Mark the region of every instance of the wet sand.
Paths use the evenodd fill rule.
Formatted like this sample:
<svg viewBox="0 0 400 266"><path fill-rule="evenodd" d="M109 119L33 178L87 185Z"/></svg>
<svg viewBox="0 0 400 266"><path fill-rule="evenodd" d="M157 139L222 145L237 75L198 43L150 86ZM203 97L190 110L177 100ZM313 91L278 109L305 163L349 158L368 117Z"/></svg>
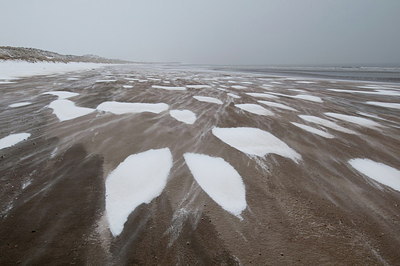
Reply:
<svg viewBox="0 0 400 266"><path fill-rule="evenodd" d="M0 150L0 265L88 264L93 265L178 264L223 265L284 265L293 264L400 265L400 191L378 183L352 168L348 161L355 158L368 158L400 170L400 113L399 109L369 105L367 101L399 103L400 85L358 81L282 77L265 74L237 73L151 66L109 66L95 70L56 75L21 78L10 84L0 84L0 139L12 133L26 132L32 134L29 138L11 147ZM174 160L166 186L158 197L137 207L128 217L121 234L112 236L106 214L105 181L111 172L130 155L168 147ZM222 158L237 170L245 186L247 207L241 214L241 219L223 209L196 182L182 156L186 153L198 153ZM252 127L271 133L302 156L298 162L276 154L257 156L247 154L227 144L211 133L213 128ZM99 111L61 122L48 106L57 96L42 93L49 91L68 91L80 94L69 99L79 107L94 108L106 101L138 103L164 103L169 105L168 110L157 113L116 114ZM381 126L370 128L330 117L327 112L356 116L372 120ZM305 121L298 115L309 115L327 119L355 133L350 134ZM192 110L197 120L192 124L183 123L170 116L169 110ZM275 114L259 115L237 108L236 104L258 104ZM325 138L296 127L292 122L307 125L331 134L335 138ZM297 111L264 105L259 100L271 101L289 106ZM222 104L198 101L192 96L206 96L221 100ZM251 96L245 93L264 93L277 97L268 99ZM322 103L303 99L297 95L309 95L319 97ZM186 91L161 89L156 86L185 87ZM33 104L14 108L8 105L27 101ZM370 93L348 92L348 90L374 92ZM234 93L241 98L230 97L227 93Z"/></svg>

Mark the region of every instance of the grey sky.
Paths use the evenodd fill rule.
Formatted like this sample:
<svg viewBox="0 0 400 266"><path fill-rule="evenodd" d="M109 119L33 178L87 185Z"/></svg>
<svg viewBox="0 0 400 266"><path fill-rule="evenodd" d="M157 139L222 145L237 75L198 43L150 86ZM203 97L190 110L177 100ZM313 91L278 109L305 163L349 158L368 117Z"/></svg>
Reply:
<svg viewBox="0 0 400 266"><path fill-rule="evenodd" d="M400 64L400 0L196 0L12 0L0 0L0 45L32 47L70 54L95 54L107 57L127 59L138 61L177 61L187 63L239 64L290 64L294 65L305 64L311 65L332 64Z"/></svg>

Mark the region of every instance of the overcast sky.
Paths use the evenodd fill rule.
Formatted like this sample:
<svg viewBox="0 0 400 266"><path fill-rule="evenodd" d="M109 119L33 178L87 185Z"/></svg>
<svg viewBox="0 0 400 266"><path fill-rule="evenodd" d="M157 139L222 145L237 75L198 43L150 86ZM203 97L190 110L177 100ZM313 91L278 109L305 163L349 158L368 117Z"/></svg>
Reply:
<svg viewBox="0 0 400 266"><path fill-rule="evenodd" d="M348 64L400 64L400 0L193 0L0 0L0 45L20 46L39 48L67 54L95 54L107 57L143 61L171 61L189 63L230 64L264 64L268 65L285 64L295 65Z"/></svg>

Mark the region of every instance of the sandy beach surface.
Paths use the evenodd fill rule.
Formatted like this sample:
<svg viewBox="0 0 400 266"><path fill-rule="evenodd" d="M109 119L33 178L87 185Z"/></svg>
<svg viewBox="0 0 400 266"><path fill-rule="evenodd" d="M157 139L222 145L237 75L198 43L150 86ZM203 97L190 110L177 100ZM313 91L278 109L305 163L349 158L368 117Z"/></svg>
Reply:
<svg viewBox="0 0 400 266"><path fill-rule="evenodd" d="M259 73L218 71L170 66L136 64L105 67L61 74L49 74L0 81L0 265L88 264L93 265L327 265L399 265L400 259L400 84L369 81L351 81Z"/></svg>

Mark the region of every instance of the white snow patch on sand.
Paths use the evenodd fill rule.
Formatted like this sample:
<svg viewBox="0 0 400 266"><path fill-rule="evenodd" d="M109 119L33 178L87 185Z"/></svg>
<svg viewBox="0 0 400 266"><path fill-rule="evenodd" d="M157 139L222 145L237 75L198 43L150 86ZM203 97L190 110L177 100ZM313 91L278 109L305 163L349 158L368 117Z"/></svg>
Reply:
<svg viewBox="0 0 400 266"><path fill-rule="evenodd" d="M186 85L187 88L194 89L198 89L211 88L211 86L207 85Z"/></svg>
<svg viewBox="0 0 400 266"><path fill-rule="evenodd" d="M349 160L349 164L358 171L370 178L382 184L390 187L395 190L400 191L400 171L394 168L389 166L382 163L376 162L372 160L363 158L357 158Z"/></svg>
<svg viewBox="0 0 400 266"><path fill-rule="evenodd" d="M341 114L328 112L324 114L334 118L348 122L360 125L361 126L374 128L382 126L380 124L376 122L369 119L359 117L355 116Z"/></svg>
<svg viewBox="0 0 400 266"><path fill-rule="evenodd" d="M189 153L185 153L184 156L186 163L195 179L202 189L219 205L225 210L232 214L240 217L241 212L247 208L246 198L245 187L241 177L237 171L227 162L223 159L218 157L213 157L203 154Z"/></svg>
<svg viewBox="0 0 400 266"><path fill-rule="evenodd" d="M206 102L218 104L224 104L218 99L213 97L201 96L194 96L192 97L199 101L204 102Z"/></svg>
<svg viewBox="0 0 400 266"><path fill-rule="evenodd" d="M270 116L274 115L273 112L270 111L259 105L255 104L236 104L235 106L241 109L254 114L261 115Z"/></svg>
<svg viewBox="0 0 400 266"><path fill-rule="evenodd" d="M293 108L286 105L274 102L267 101L261 100L258 101L258 102L266 105L269 106L273 107L287 110L292 111L297 111L297 110Z"/></svg>
<svg viewBox="0 0 400 266"><path fill-rule="evenodd" d="M106 214L111 232L115 236L119 235L122 231L125 223L130 213L139 205L145 203L147 204L160 195L167 183L168 176L173 163L172 154L168 148L163 149L149 150L141 153L130 155L113 170L108 176L106 180Z"/></svg>
<svg viewBox="0 0 400 266"><path fill-rule="evenodd" d="M78 117L86 115L95 111L95 109L75 106L75 103L69 100L61 99L63 100L56 100L50 103L49 108L53 109L53 113L57 116L60 121L64 121L74 119Z"/></svg>
<svg viewBox="0 0 400 266"><path fill-rule="evenodd" d="M277 96L264 93L245 93L250 96L259 98L263 98L278 99L279 97Z"/></svg>
<svg viewBox="0 0 400 266"><path fill-rule="evenodd" d="M372 105L382 107L397 109L400 109L400 103L392 103L382 102L370 101L365 102L370 105Z"/></svg>
<svg viewBox="0 0 400 266"><path fill-rule="evenodd" d="M109 79L107 80L96 80L96 83L106 83L114 82L118 81L114 79Z"/></svg>
<svg viewBox="0 0 400 266"><path fill-rule="evenodd" d="M378 85L363 85L361 86L356 86L359 88L375 89L387 90L398 89L397 87L386 86Z"/></svg>
<svg viewBox="0 0 400 266"><path fill-rule="evenodd" d="M357 134L357 133L353 131L343 127L329 120L321 118L315 116L303 115L299 115L300 118L306 121L313 123L318 124L325 127L345 133L352 134Z"/></svg>
<svg viewBox="0 0 400 266"><path fill-rule="evenodd" d="M218 138L230 146L242 152L247 154L252 155L263 157L270 153L276 154L287 158L291 159L296 162L301 159L301 155L291 148L285 143L270 133L257 128L243 127L238 127L236 128L213 128L212 133Z"/></svg>
<svg viewBox="0 0 400 266"><path fill-rule="evenodd" d="M196 120L196 114L189 110L170 110L170 112L169 112L172 117L181 122L188 124L193 124Z"/></svg>
<svg viewBox="0 0 400 266"><path fill-rule="evenodd" d="M29 133L17 133L15 134L11 134L7 136L0 139L0 150L6 148L13 146L22 141L27 139L32 135Z"/></svg>
<svg viewBox="0 0 400 266"><path fill-rule="evenodd" d="M314 128L310 126L294 122L290 122L294 125L304 130L313 134L315 134L325 138L334 138L334 136L326 132L319 129Z"/></svg>
<svg viewBox="0 0 400 266"><path fill-rule="evenodd" d="M32 104L31 102L20 102L18 103L10 104L9 107L13 108L20 107Z"/></svg>
<svg viewBox="0 0 400 266"><path fill-rule="evenodd" d="M352 93L369 94L377 95L390 96L400 96L400 92L399 91L391 90L386 90L384 89L372 91L364 91L350 90L332 89L327 89L330 91L339 92Z"/></svg>
<svg viewBox="0 0 400 266"><path fill-rule="evenodd" d="M41 94L46 94L53 95L58 97L58 99L67 99L78 95L80 94L72 92L66 91L52 91L48 92L45 92Z"/></svg>
<svg viewBox="0 0 400 266"><path fill-rule="evenodd" d="M169 90L183 91L187 89L184 87L180 87L164 86L156 85L152 85L152 88L158 89Z"/></svg>
<svg viewBox="0 0 400 266"><path fill-rule="evenodd" d="M296 83L303 84L313 84L316 82L308 81L296 81Z"/></svg>
<svg viewBox="0 0 400 266"><path fill-rule="evenodd" d="M247 87L239 85L235 85L231 86L232 88L242 90L243 89L247 89Z"/></svg>
<svg viewBox="0 0 400 266"><path fill-rule="evenodd" d="M316 96L309 95L303 94L298 94L300 95L291 96L287 96L293 98L306 100L309 101L321 103L323 102L321 98Z"/></svg>
<svg viewBox="0 0 400 266"><path fill-rule="evenodd" d="M0 79L10 79L27 76L40 75L45 75L75 71L89 70L94 68L98 68L109 64L83 63L61 63L39 62L33 63L21 61L0 61Z"/></svg>
<svg viewBox="0 0 400 266"><path fill-rule="evenodd" d="M167 110L169 108L168 104L162 103L138 103L120 102L110 101L108 102L104 102L99 105L98 105L96 109L100 111L110 112L117 115L131 113L137 113L146 112L157 113L157 114Z"/></svg>
<svg viewBox="0 0 400 266"><path fill-rule="evenodd" d="M386 120L376 115L370 114L363 112L357 112L358 114L368 117L381 120Z"/></svg>
<svg viewBox="0 0 400 266"><path fill-rule="evenodd" d="M306 91L299 89L288 89L288 90L296 92L305 93Z"/></svg>
<svg viewBox="0 0 400 266"><path fill-rule="evenodd" d="M227 93L227 95L232 97L233 98L237 98L235 99L241 98L241 97L235 94L231 93Z"/></svg>

